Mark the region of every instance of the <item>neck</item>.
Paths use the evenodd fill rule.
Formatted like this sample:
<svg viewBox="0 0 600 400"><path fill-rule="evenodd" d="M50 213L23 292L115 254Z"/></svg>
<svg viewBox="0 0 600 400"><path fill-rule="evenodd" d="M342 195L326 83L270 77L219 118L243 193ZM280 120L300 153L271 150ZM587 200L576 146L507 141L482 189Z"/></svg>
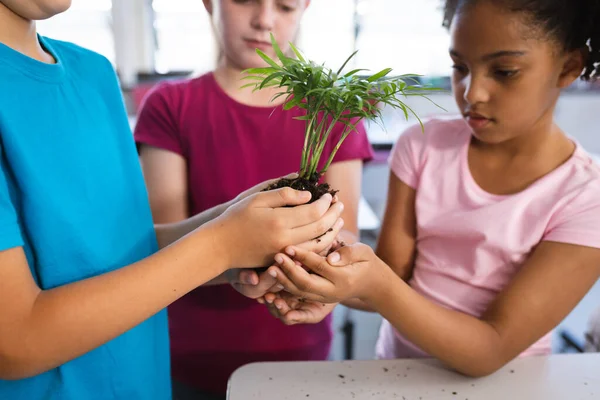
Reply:
<svg viewBox="0 0 600 400"><path fill-rule="evenodd" d="M215 79L226 93L238 102L252 106L265 107L281 104L284 100L283 96L275 102L271 102L271 98L281 90L274 88L268 88L257 91L253 91L253 87L241 88L241 87L251 82L243 79L243 69L233 64L224 57L219 62L217 67L214 72Z"/></svg>
<svg viewBox="0 0 600 400"><path fill-rule="evenodd" d="M45 52L38 40L37 35L35 21L25 19L15 13L0 2L0 43L4 44L9 47L23 54L42 62L51 63L55 62L52 56Z"/></svg>

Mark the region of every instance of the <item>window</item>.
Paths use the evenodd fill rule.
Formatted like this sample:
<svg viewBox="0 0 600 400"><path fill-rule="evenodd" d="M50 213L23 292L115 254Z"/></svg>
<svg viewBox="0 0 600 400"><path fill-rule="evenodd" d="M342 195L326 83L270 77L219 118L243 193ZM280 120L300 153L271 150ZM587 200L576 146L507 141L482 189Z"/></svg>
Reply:
<svg viewBox="0 0 600 400"><path fill-rule="evenodd" d="M400 1L396 0L357 0L358 21L360 28L357 45L360 50L357 56L358 64L376 70L391 67L401 73L413 73L432 76L449 76L451 72L451 62L448 55L449 41L449 34L442 26L442 11L439 0Z"/></svg>
<svg viewBox="0 0 600 400"><path fill-rule="evenodd" d="M43 35L55 39L69 41L104 55L114 64L115 62L115 55L113 34L111 26L111 8L112 10L111 0L73 0L71 8L64 13L47 20L37 22L38 32Z"/></svg>
<svg viewBox="0 0 600 400"><path fill-rule="evenodd" d="M312 1L303 18L298 44L307 57L317 62L325 62L327 66L333 69L340 67L347 58L354 50L354 6L355 0L321 0Z"/></svg>
<svg viewBox="0 0 600 400"><path fill-rule="evenodd" d="M155 67L158 72L163 73L171 71L207 71L215 67L217 55L217 48L209 18L201 0L153 0L152 5L155 15L154 27L156 32L157 48L155 55Z"/></svg>

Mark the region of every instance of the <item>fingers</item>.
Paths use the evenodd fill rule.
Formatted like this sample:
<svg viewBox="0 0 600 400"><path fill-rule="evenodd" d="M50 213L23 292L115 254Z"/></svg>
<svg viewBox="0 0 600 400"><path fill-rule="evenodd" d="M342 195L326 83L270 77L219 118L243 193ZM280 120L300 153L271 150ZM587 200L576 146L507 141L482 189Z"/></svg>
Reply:
<svg viewBox="0 0 600 400"><path fill-rule="evenodd" d="M311 198L310 192L304 191L299 191L289 188L282 188L254 194L257 207L272 208L279 208L287 206L298 206L307 203Z"/></svg>
<svg viewBox="0 0 600 400"><path fill-rule="evenodd" d="M342 247L328 255L327 258L328 263L335 266L348 265L364 261L368 261L372 258L373 252L370 247L361 243L356 243L352 245ZM296 259L301 260L296 257Z"/></svg>
<svg viewBox="0 0 600 400"><path fill-rule="evenodd" d="M271 179L263 182L255 187L259 188L258 189L257 191L263 190L272 185L283 179L292 180L298 178L299 174L297 173L292 173L285 176L278 178Z"/></svg>
<svg viewBox="0 0 600 400"><path fill-rule="evenodd" d="M320 293L324 291L327 292L327 289L331 287L331 282L319 276L310 274L302 267L298 265L288 257L282 254L277 254L276 259L280 265L280 269L273 268L277 274L277 280L284 288L284 290L294 295L308 300L317 301L322 301L324 297Z"/></svg>
<svg viewBox="0 0 600 400"><path fill-rule="evenodd" d="M332 206L332 197L329 193L322 196L322 197L310 204L306 204L291 208L279 210L282 216L289 222L288 226L291 228L296 228L310 224L323 218L324 216ZM339 201L337 207L343 208L343 204Z"/></svg>
<svg viewBox="0 0 600 400"><path fill-rule="evenodd" d="M301 243L316 238L325 234L331 229L332 229L342 214L344 207L343 202L338 202L330 206L320 219L312 219L312 222L302 226L297 226L293 229L294 243ZM314 205L316 202L310 205L310 206Z"/></svg>
<svg viewBox="0 0 600 400"><path fill-rule="evenodd" d="M259 277L257 273L255 271L247 269L241 269L238 275L233 280L231 283L239 284L258 285L259 281Z"/></svg>
<svg viewBox="0 0 600 400"><path fill-rule="evenodd" d="M340 217L335 223L333 227L329 230L322 236L315 238L296 246L305 250L320 254L335 245L337 237L344 225L344 221Z"/></svg>
<svg viewBox="0 0 600 400"><path fill-rule="evenodd" d="M297 246L290 246L285 250L288 255L301 264L318 275L330 281L334 281L336 269L330 265L327 259L313 252L301 248ZM303 276L289 275L295 272L290 268L288 268L285 258L280 258L278 254L276 257L276 261L288 277L298 284L298 282L294 280L296 277L300 279ZM284 264L280 264L278 260L283 260ZM277 278L279 282L279 277L277 277ZM312 277L313 275L308 275Z"/></svg>

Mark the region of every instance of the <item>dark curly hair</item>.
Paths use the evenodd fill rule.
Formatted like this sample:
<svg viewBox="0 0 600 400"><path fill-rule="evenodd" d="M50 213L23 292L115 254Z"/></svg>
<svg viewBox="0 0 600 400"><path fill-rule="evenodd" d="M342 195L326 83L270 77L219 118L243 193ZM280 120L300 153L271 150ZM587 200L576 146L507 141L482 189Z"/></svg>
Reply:
<svg viewBox="0 0 600 400"><path fill-rule="evenodd" d="M454 16L467 6L471 6L482 1L489 1L502 6L513 12L519 12L526 13L533 23L559 42L567 52L579 49L587 50L588 54L585 68L580 79L587 81L600 80L600 0L445 0L443 26L449 28Z"/></svg>

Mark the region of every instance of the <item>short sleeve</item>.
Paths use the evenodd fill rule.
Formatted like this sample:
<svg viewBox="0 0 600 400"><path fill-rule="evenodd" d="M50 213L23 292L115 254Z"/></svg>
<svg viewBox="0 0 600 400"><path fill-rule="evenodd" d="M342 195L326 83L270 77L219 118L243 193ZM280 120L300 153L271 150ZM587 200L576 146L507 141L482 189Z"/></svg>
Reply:
<svg viewBox="0 0 600 400"><path fill-rule="evenodd" d="M425 135L420 124L416 124L405 130L400 136L392 149L389 160L390 169L402 182L414 189L417 188L420 175L422 162L421 161L423 152L425 145ZM425 127L426 129L431 126L426 123Z"/></svg>
<svg viewBox="0 0 600 400"><path fill-rule="evenodd" d="M0 252L12 248L23 246L24 243L13 201L13 196L11 196L11 188L7 180L8 169L7 162L4 155L4 150L0 146Z"/></svg>
<svg viewBox="0 0 600 400"><path fill-rule="evenodd" d="M368 138L365 127L362 121L356 125L356 129L350 132L342 144L334 157L332 163L353 160L370 161L373 157L373 150ZM327 157L329 156L335 147L346 127L342 124L337 125L328 140L327 147ZM326 156L324 153L323 158Z"/></svg>
<svg viewBox="0 0 600 400"><path fill-rule="evenodd" d="M170 83L161 83L149 92L143 101L141 107L134 131L134 136L136 143L149 145L155 147L173 152L184 156L184 148L174 111L176 107L172 93L172 88Z"/></svg>
<svg viewBox="0 0 600 400"><path fill-rule="evenodd" d="M577 245L589 247L600 248L600 182L595 181L589 183L582 188L578 194L573 196L569 203L557 211L550 219L544 235L543 240Z"/></svg>

